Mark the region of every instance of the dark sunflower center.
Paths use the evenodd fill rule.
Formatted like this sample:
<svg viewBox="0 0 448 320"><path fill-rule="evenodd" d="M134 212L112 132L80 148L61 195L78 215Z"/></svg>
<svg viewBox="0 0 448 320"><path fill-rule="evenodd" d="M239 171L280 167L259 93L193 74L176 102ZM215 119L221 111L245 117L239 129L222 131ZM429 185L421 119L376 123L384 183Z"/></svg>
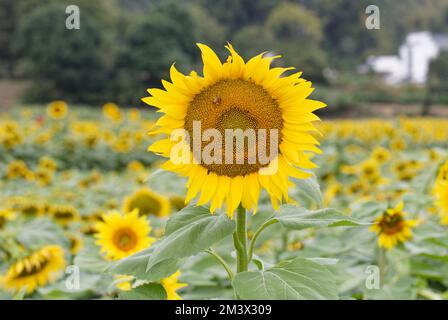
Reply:
<svg viewBox="0 0 448 320"><path fill-rule="evenodd" d="M130 204L130 211L135 210L133 209L138 209L140 215L159 215L161 207L159 201L155 198L145 195L139 195L132 200Z"/></svg>
<svg viewBox="0 0 448 320"><path fill-rule="evenodd" d="M383 233L390 235L395 234L399 232L404 228L404 224L403 217L399 214L392 215L386 214L384 214L381 221L380 222L380 227Z"/></svg>
<svg viewBox="0 0 448 320"><path fill-rule="evenodd" d="M54 217L59 220L69 220L74 218L74 216L73 212L67 211L58 211L54 213Z"/></svg>
<svg viewBox="0 0 448 320"><path fill-rule="evenodd" d="M44 270L47 265L49 264L49 260L44 257L40 257L38 258L39 262L32 262L30 261L31 266L28 268L24 268L20 273L16 275L15 279L23 278L37 274L43 270Z"/></svg>
<svg viewBox="0 0 448 320"><path fill-rule="evenodd" d="M115 233L113 237L113 241L116 246L121 250L126 251L128 251L132 249L136 246L137 242L137 237L134 231L133 231L129 229L125 228L117 231Z"/></svg>
<svg viewBox="0 0 448 320"><path fill-rule="evenodd" d="M282 114L277 102L260 86L248 81L240 79L221 80L205 89L192 100L189 106L185 120L185 128L188 132L191 140L194 135L194 123L200 122L201 137L205 136L204 132L209 129L216 129L220 134L221 140L220 144L212 139L201 142L201 151L211 143L219 144L220 160L212 163L198 160L192 143L190 147L197 161L210 172L231 177L242 176L255 172L268 165L270 161L260 161L259 155L263 154L271 161L276 156L281 139L281 131L283 127ZM233 136L226 136L226 129L234 130ZM275 153L271 155L271 143ZM225 160L234 158L234 161L230 162ZM245 144L238 145L239 140ZM275 142L272 137L276 135Z"/></svg>

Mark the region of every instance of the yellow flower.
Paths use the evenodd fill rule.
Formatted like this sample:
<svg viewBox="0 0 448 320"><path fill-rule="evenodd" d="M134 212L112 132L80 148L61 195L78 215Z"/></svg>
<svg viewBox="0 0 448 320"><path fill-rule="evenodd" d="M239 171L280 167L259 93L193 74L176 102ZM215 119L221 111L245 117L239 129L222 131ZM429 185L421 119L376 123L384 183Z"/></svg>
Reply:
<svg viewBox="0 0 448 320"><path fill-rule="evenodd" d="M67 105L64 101L58 100L50 103L47 108L47 114L53 119L57 120L59 119L63 119L66 115L68 110L68 106Z"/></svg>
<svg viewBox="0 0 448 320"><path fill-rule="evenodd" d="M386 149L382 147L378 146L377 148L376 146L372 152L372 158L380 164L382 164L389 160L391 155L390 154L389 150Z"/></svg>
<svg viewBox="0 0 448 320"><path fill-rule="evenodd" d="M448 224L448 161L442 165L439 171L433 190L433 194L435 195L435 204L438 209L442 224Z"/></svg>
<svg viewBox="0 0 448 320"><path fill-rule="evenodd" d="M103 113L105 117L115 122L119 122L122 120L123 116L122 112L121 112L119 106L114 103L107 103L103 105Z"/></svg>
<svg viewBox="0 0 448 320"><path fill-rule="evenodd" d="M396 246L399 243L403 243L410 239L412 236L411 228L417 226L417 220L406 220L404 215L407 215L403 212L404 204L402 201L394 208L390 209L383 213L376 219L374 225L368 230L375 232L379 235L378 244L379 246L389 250Z"/></svg>
<svg viewBox="0 0 448 320"><path fill-rule="evenodd" d="M167 294L167 300L180 300L182 299L178 294L176 291L182 288L187 286L187 284L183 283L179 283L177 279L180 275L180 271L177 271L177 272L170 276L166 278L161 280L161 284L164 288Z"/></svg>
<svg viewBox="0 0 448 320"><path fill-rule="evenodd" d="M70 233L71 234L67 234L67 237L70 242L70 252L72 255L76 255L81 249L83 246L83 241L81 237L77 235Z"/></svg>
<svg viewBox="0 0 448 320"><path fill-rule="evenodd" d="M67 227L71 222L80 220L80 216L77 210L73 206L69 205L56 205L51 207L50 212L52 218L59 224L65 227Z"/></svg>
<svg viewBox="0 0 448 320"><path fill-rule="evenodd" d="M132 160L134 161L129 162L127 166L127 169L131 171L138 172L143 171L145 167L144 166L141 162L137 160Z"/></svg>
<svg viewBox="0 0 448 320"><path fill-rule="evenodd" d="M140 119L140 111L136 108L131 108L128 113L128 117L131 122L138 122Z"/></svg>
<svg viewBox="0 0 448 320"><path fill-rule="evenodd" d="M166 291L167 296L167 300L180 300L182 299L176 291L188 285L184 283L179 283L177 279L180 275L180 271L177 272L170 276L161 280L160 283ZM133 287L133 283L134 277L125 275L114 275L115 280L114 282L116 287L123 291L130 291Z"/></svg>
<svg viewBox="0 0 448 320"><path fill-rule="evenodd" d="M143 187L131 195L125 198L123 206L123 212L130 212L137 209L139 214L144 216L149 215L154 215L160 217L164 217L170 214L171 207L169 199L153 191L146 187Z"/></svg>
<svg viewBox="0 0 448 320"><path fill-rule="evenodd" d="M30 174L30 172L25 162L21 160L17 160L10 162L7 167L7 179L23 178L27 178Z"/></svg>
<svg viewBox="0 0 448 320"><path fill-rule="evenodd" d="M44 213L45 209L45 208L42 204L42 203L31 200L19 199L18 202L18 208L21 214L22 215L28 218L33 217L40 216Z"/></svg>
<svg viewBox="0 0 448 320"><path fill-rule="evenodd" d="M101 252L105 253L107 258L112 260L116 260L124 258L148 247L156 240L148 235L151 230L149 223L145 217L139 217L137 209L126 214L122 215L117 211L112 211L105 215L103 217L104 222L98 222L95 227L98 231L95 236L97 239L97 243L101 248Z"/></svg>
<svg viewBox="0 0 448 320"><path fill-rule="evenodd" d="M35 172L33 174L34 179L39 185L43 186L47 186L52 182L53 178L53 172L49 170L41 168L40 168Z"/></svg>
<svg viewBox="0 0 448 320"><path fill-rule="evenodd" d="M14 264L10 266L5 275L0 280L0 284L7 290L17 292L24 288L28 294L32 293L37 287L43 287L49 283L54 282L61 274L65 267L64 252L62 248L56 245L50 245L40 249L28 256L19 260Z"/></svg>
<svg viewBox="0 0 448 320"><path fill-rule="evenodd" d="M204 65L202 77L193 71L190 75L183 75L172 65L170 72L171 82L162 80L165 90L148 89L150 96L143 99L145 103L157 107L164 114L156 123L158 129L154 132L168 135L150 146L149 150L170 159L163 164L163 168L188 177L186 201L189 202L199 194L197 205L211 203L210 209L211 213L226 203L227 213L230 217L240 204L247 209L256 211L260 190L265 189L270 196L273 207L277 209L280 202L288 201L289 177L306 178L311 175L304 170L316 167L310 160L310 153L319 153L318 142L313 135L317 130L312 123L320 119L312 112L326 105L322 102L306 99L312 91L311 82L300 78L301 72L281 76L293 68L271 68L270 64L276 57L261 54L245 62L237 53L229 43L226 47L231 54L223 65L211 48L199 43ZM201 162L197 153L193 154L194 144L185 139L174 141L170 140L170 134L180 130L190 137L194 136L193 128L200 121L200 136L208 129L216 129L222 138L226 129L250 129L259 133L264 129L266 139L255 139L259 150L266 151L266 160L249 158L249 148L225 150L224 140L216 145L220 155L216 161L209 164ZM188 158L187 163L180 163L174 159L171 150L180 146ZM210 147L205 141L199 144L199 153L203 154ZM278 146L275 140L271 140L271 133L278 131ZM272 144L274 152L267 152Z"/></svg>
<svg viewBox="0 0 448 320"><path fill-rule="evenodd" d="M361 177L371 182L375 181L379 179L381 174L379 168L378 164L374 161L370 160L367 160L360 164Z"/></svg>
<svg viewBox="0 0 448 320"><path fill-rule="evenodd" d="M38 167L49 171L52 172L56 171L57 167L57 164L55 160L49 157L43 157L39 159L39 162Z"/></svg>
<svg viewBox="0 0 448 320"><path fill-rule="evenodd" d="M0 228L2 228L5 224L7 221L11 221L16 219L17 217L15 213L12 209L6 208L8 209L0 209Z"/></svg>
<svg viewBox="0 0 448 320"><path fill-rule="evenodd" d="M170 197L169 200L171 204L171 206L175 211L179 211L185 207L185 201L184 197L178 196L179 195L174 195Z"/></svg>

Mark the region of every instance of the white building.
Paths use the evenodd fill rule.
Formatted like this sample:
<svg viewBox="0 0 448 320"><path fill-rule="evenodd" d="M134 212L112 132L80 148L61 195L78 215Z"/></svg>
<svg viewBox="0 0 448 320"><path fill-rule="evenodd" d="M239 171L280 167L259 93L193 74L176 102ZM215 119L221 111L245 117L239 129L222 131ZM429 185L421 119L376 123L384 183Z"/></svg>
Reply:
<svg viewBox="0 0 448 320"><path fill-rule="evenodd" d="M439 35L428 32L416 32L408 34L404 43L400 46L398 55L384 56L372 56L367 59L367 66L373 71L377 73L383 74L385 82L391 84L400 84L404 83L425 84L430 62L439 55L441 51L448 51L448 35Z"/></svg>

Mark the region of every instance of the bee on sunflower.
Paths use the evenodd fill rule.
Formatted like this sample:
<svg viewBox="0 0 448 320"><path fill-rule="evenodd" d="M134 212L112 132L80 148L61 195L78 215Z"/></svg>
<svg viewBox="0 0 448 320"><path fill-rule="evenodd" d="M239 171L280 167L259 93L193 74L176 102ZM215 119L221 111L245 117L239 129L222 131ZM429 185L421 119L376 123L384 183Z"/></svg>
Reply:
<svg viewBox="0 0 448 320"><path fill-rule="evenodd" d="M245 62L229 43L226 47L230 54L226 62L222 63L213 50L206 45L197 44L201 51L204 65L202 77L193 71L188 75L181 74L173 64L170 70L171 83L162 79L163 89L147 89L150 96L142 99L146 103L159 109L164 115L157 120L155 133L167 135L150 146L149 150L167 158L162 168L188 177L186 203L198 196L197 206L211 202L210 212L222 207L225 202L228 216L233 217L235 211L240 205L246 209L256 211L261 190L266 190L275 209L279 209L279 204L288 200L289 177L300 178L307 178L311 176L306 170L316 166L311 160L311 154L320 153L319 144L313 133L318 132L313 123L320 119L313 112L318 109L325 107L324 103L307 98L313 90L310 82L301 78L301 72L283 75L294 68L271 67L271 62L279 56L258 55ZM254 145L259 145L257 150L264 149L267 161L251 160L249 148L226 148L224 141L215 143L215 149L218 161L207 163L201 161L201 155L205 152L209 152L210 146L203 141L196 145L185 138L194 136L198 129L202 138L208 130L217 130L223 138L226 130L277 132L277 139L270 134L256 138ZM179 163L177 149L183 149L190 161ZM171 139L179 130L185 133L181 140ZM223 158L231 160L223 162Z"/></svg>
<svg viewBox="0 0 448 320"><path fill-rule="evenodd" d="M412 237L412 233L411 229L418 224L418 220L406 219L406 214L403 210L405 205L402 200L393 208L388 209L379 216L376 219L374 223L369 230L378 234L379 236L378 241L378 245L383 248L390 250L391 249L400 243L403 243L407 241Z"/></svg>
<svg viewBox="0 0 448 320"><path fill-rule="evenodd" d="M54 245L50 245L41 248L28 256L20 259L10 266L7 270L4 276L0 276L0 285L8 291L15 292L25 289L27 294L33 293L37 287L42 287L57 280L60 276L65 267L64 251L60 246Z"/></svg>

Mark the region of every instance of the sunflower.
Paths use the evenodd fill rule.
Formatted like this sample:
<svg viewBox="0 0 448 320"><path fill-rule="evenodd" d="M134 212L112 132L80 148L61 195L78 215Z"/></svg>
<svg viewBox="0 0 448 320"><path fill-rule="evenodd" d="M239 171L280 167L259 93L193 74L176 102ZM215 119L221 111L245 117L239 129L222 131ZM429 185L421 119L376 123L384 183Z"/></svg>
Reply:
<svg viewBox="0 0 448 320"><path fill-rule="evenodd" d="M179 211L185 207L185 201L184 197L178 195L174 195L169 198L171 205L171 206L175 211Z"/></svg>
<svg viewBox="0 0 448 320"><path fill-rule="evenodd" d="M11 162L10 162L7 167L7 174L6 174L8 179L24 178L28 178L29 177L31 173L28 167L24 161L20 160L16 160Z"/></svg>
<svg viewBox="0 0 448 320"><path fill-rule="evenodd" d="M154 215L160 217L164 217L168 215L171 209L171 207L169 199L153 191L146 187L143 187L131 195L125 198L123 206L123 212L130 212L138 208L139 215Z"/></svg>
<svg viewBox="0 0 448 320"><path fill-rule="evenodd" d="M434 193L436 199L435 204L439 210L439 214L441 218L441 224L448 224L448 161L443 164L439 171L433 190L433 195Z"/></svg>
<svg viewBox="0 0 448 320"><path fill-rule="evenodd" d="M80 220L80 216L77 210L73 206L69 205L56 205L51 207L50 212L52 218L59 224L65 227L67 227L71 222Z"/></svg>
<svg viewBox="0 0 448 320"><path fill-rule="evenodd" d="M288 177L307 178L310 174L302 170L316 167L310 160L310 153L319 153L318 142L312 134L317 131L313 123L320 119L312 112L326 105L321 102L307 99L313 90L310 82L300 78L301 72L283 76L285 72L294 68L271 68L270 64L276 57L261 54L245 62L229 43L226 47L231 54L223 64L211 48L199 43L204 65L202 77L193 71L190 75L183 75L172 65L170 70L171 82L161 80L165 90L157 89L148 89L149 97L143 98L143 102L158 108L164 115L158 119L156 133L168 135L150 146L149 150L170 159L161 167L188 177L186 203L200 194L197 205L202 205L211 202L210 211L213 212L226 203L227 213L230 217L240 204L247 209L256 211L259 196L262 189L266 190L275 209L284 199L288 202ZM254 160L249 155L249 148L233 148L225 152L224 144L218 144L217 151L221 151L217 161L210 164L202 163L195 151L195 145L186 139L173 142L170 135L180 131L193 138L195 125L199 122L201 137L208 128L218 130L222 138L226 129L251 129L260 132L265 131L264 139L256 139L257 151L273 150L265 154L268 161ZM179 163L173 156L173 149L178 149L179 145L188 153L189 163ZM206 152L209 146L199 142L199 154ZM274 132L278 132L277 141L270 136ZM224 163L223 159L231 159L230 164Z"/></svg>
<svg viewBox="0 0 448 320"><path fill-rule="evenodd" d="M378 146L379 147L375 147L371 154L373 159L379 163L380 164L382 164L386 162L390 159L391 156L390 151L382 147Z"/></svg>
<svg viewBox="0 0 448 320"><path fill-rule="evenodd" d="M405 220L405 212L403 212L404 204L401 200L395 208L388 209L375 220L374 225L368 230L375 232L379 235L378 245L386 249L391 249L399 243L403 243L412 237L411 228L417 226L417 220Z"/></svg>
<svg viewBox="0 0 448 320"><path fill-rule="evenodd" d="M7 221L11 221L16 219L17 216L16 215L14 211L8 208L6 209L0 209L0 229L4 226Z"/></svg>
<svg viewBox="0 0 448 320"><path fill-rule="evenodd" d="M52 172L56 171L57 167L57 164L55 160L49 157L43 157L39 159L38 167L42 169L48 170L48 171Z"/></svg>
<svg viewBox="0 0 448 320"><path fill-rule="evenodd" d="M30 200L19 199L18 204L19 212L20 212L22 216L29 218L40 216L45 212L45 208L42 204L42 203Z"/></svg>
<svg viewBox="0 0 448 320"><path fill-rule="evenodd" d="M50 185L52 181L54 176L52 171L46 169L40 168L39 168L33 173L34 179L40 186L46 186Z"/></svg>
<svg viewBox="0 0 448 320"><path fill-rule="evenodd" d="M170 276L161 280L161 284L164 288L167 294L167 300L180 300L182 299L176 291L186 286L187 286L187 284L178 282L178 278L180 275L180 271L177 271L177 272Z"/></svg>
<svg viewBox="0 0 448 320"><path fill-rule="evenodd" d="M81 249L83 246L83 242L81 237L75 234L74 234L71 233L66 235L68 239L70 242L70 252L72 255L76 255Z"/></svg>
<svg viewBox="0 0 448 320"><path fill-rule="evenodd" d="M103 115L107 118L115 122L119 122L122 120L123 116L122 112L121 112L119 106L114 103L109 102L109 103L104 104L102 109L103 111Z"/></svg>
<svg viewBox="0 0 448 320"><path fill-rule="evenodd" d="M17 292L24 288L28 294L32 293L38 286L42 287L49 283L54 282L60 275L65 267L64 252L61 246L53 245L43 247L30 255L17 261L15 264L11 265L4 276L0 280L1 285L6 289L10 291Z"/></svg>
<svg viewBox="0 0 448 320"><path fill-rule="evenodd" d="M59 119L63 119L66 115L68 110L68 106L67 105L64 101L58 100L50 103L47 108L47 114L53 119L57 120Z"/></svg>
<svg viewBox="0 0 448 320"><path fill-rule="evenodd" d="M149 223L145 217L139 217L137 209L133 211L122 215L117 211L112 211L105 215L103 217L104 222L98 222L96 225L97 232L95 236L98 239L96 243L101 247L101 252L106 253L106 257L112 260L116 260L124 258L136 252L143 250L156 240L148 235L151 229Z"/></svg>

